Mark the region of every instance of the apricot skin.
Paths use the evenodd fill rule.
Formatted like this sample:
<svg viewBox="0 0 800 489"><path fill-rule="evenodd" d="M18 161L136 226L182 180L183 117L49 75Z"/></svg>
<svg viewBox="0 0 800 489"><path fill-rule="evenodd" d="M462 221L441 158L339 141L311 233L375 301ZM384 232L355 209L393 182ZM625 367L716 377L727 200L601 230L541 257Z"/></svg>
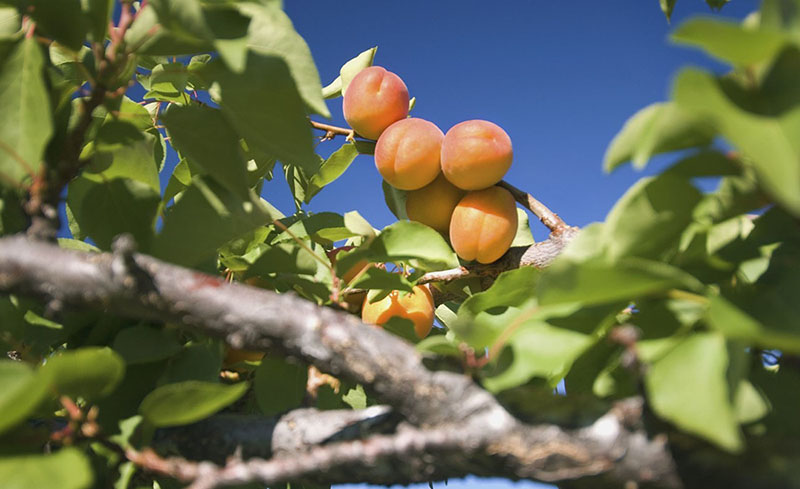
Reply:
<svg viewBox="0 0 800 489"><path fill-rule="evenodd" d="M409 96L407 87L397 75L379 66L372 66L362 70L352 79L345 92L343 103L343 112L345 120L355 132L366 138L377 140L383 131L393 123L407 117L409 108Z"/></svg>
<svg viewBox="0 0 800 489"><path fill-rule="evenodd" d="M434 123L418 118L409 118L395 122L384 131L377 142L374 155L376 167L384 179L393 187L403 190L413 190L421 188L433 181L441 170L440 160L442 141L445 135Z"/></svg>
<svg viewBox="0 0 800 489"><path fill-rule="evenodd" d="M517 230L518 218L514 199L508 191L499 187L491 187L486 189L470 192L459 202L453 213L450 226L450 240L458 256L465 260L476 260L480 263L487 264L496 261L509 249Z"/></svg>
<svg viewBox="0 0 800 489"><path fill-rule="evenodd" d="M398 317L410 320L414 323L415 334L420 338L426 337L432 329L434 318L434 304L432 295L427 285L413 287L413 292L400 296L399 291L393 291L384 298L370 305L369 299L365 298L362 310L362 321L368 324L381 325L386 323L393 317Z"/></svg>
<svg viewBox="0 0 800 489"><path fill-rule="evenodd" d="M407 193L406 212L410 220L421 222L445 235L449 232L450 221L454 209L466 192L456 187L440 174L434 181L424 187Z"/></svg>
<svg viewBox="0 0 800 489"><path fill-rule="evenodd" d="M447 179L456 186L465 190L478 190L490 187L502 179L512 164L513 154L511 140L507 133L500 127L488 121L480 120L470 120L455 125L446 134L442 144L441 159L442 171Z"/></svg>

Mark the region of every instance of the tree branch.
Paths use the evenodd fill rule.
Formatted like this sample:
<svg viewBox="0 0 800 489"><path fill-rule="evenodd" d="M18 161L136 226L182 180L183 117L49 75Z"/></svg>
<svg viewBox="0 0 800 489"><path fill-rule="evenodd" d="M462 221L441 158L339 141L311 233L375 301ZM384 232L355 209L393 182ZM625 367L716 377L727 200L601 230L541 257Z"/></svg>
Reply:
<svg viewBox="0 0 800 489"><path fill-rule="evenodd" d="M350 315L319 306L289 294L282 294L233 283L141 255L117 243L114 253L84 253L17 236L0 239L0 292L30 295L72 306L96 308L120 316L175 323L223 339L236 348L277 351L300 358L322 370L362 383L380 401L390 405L412 425L392 435L380 435L362 440L321 445L299 455L273 457L270 461L235 462L221 469L210 463L167 465L168 472L183 480L195 480L200 488L244 480L274 481L299 478L317 478L330 482L361 481L383 483L429 480L471 473L555 481L600 474L620 485L627 481L656 481L655 487L677 487L673 462L662 441L649 441L641 427L629 428L616 413L609 413L590 427L570 432L553 425L524 425L513 417L488 393L460 373L427 371L413 346L381 329L366 325ZM142 465L155 469L151 461L131 454ZM630 464L640 464L636 471L630 470Z"/></svg>

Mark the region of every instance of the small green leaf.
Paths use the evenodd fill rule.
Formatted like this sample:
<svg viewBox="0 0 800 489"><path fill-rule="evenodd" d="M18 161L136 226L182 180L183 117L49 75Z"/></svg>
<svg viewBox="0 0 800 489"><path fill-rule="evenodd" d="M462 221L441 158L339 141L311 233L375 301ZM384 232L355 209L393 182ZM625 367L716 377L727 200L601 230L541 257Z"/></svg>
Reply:
<svg viewBox="0 0 800 489"><path fill-rule="evenodd" d="M288 232L285 231L275 238L274 243L289 241L295 237L303 239L307 238L324 245L337 241L349 238L358 235L347 229L344 223L344 217L338 214L331 212L321 212L314 214L306 215L297 221L288 226Z"/></svg>
<svg viewBox="0 0 800 489"><path fill-rule="evenodd" d="M374 60L377 50L377 46L364 51L344 64L340 69L341 85L341 94L344 95L352 79L362 70L373 65Z"/></svg>
<svg viewBox="0 0 800 489"><path fill-rule="evenodd" d="M336 151L322 163L317 173L313 174L309 180L309 185L305 197L305 203L309 203L314 196L323 188L337 179L343 174L352 163L359 153L356 144L350 143L345 143Z"/></svg>
<svg viewBox="0 0 800 489"><path fill-rule="evenodd" d="M317 272L317 267L318 263L308 250L297 245L296 243L291 242L289 243L280 243L270 247L266 247L253 262L246 272L244 277L259 276L276 273L281 273L313 275Z"/></svg>
<svg viewBox="0 0 800 489"><path fill-rule="evenodd" d="M351 211L344 214L343 219L345 227L356 235L368 238L372 238L376 236L374 228L370 225L368 221L361 216L357 211Z"/></svg>
<svg viewBox="0 0 800 489"><path fill-rule="evenodd" d="M660 6L662 11L666 17L669 22L671 17L676 1L677 0L659 0Z"/></svg>
<svg viewBox="0 0 800 489"><path fill-rule="evenodd" d="M170 357L181 350L181 346L173 336L166 331L145 326L135 326L121 330L116 336L113 343L113 348L125 361L129 365L152 362Z"/></svg>
<svg viewBox="0 0 800 489"><path fill-rule="evenodd" d="M766 348L777 348L788 353L800 353L800 332L795 323L779 323L780 328L769 328L722 297L715 296L711 298L706 315L706 319L710 325L718 330L728 338L746 341L751 344Z"/></svg>
<svg viewBox="0 0 800 489"><path fill-rule="evenodd" d="M262 413L267 416L278 414L300 405L305 395L308 371L307 367L289 362L282 358L270 355L264 358L255 373L254 387L257 403Z"/></svg>
<svg viewBox="0 0 800 489"><path fill-rule="evenodd" d="M66 447L52 454L44 455L31 455L4 457L0 457L0 478L3 482L4 487L11 489L38 489L54 487L61 489L87 489L91 487L93 480L93 473L89 461L79 449L72 447Z"/></svg>
<svg viewBox="0 0 800 489"><path fill-rule="evenodd" d="M214 382L219 381L219 374L222 363L222 345L214 340L201 343L195 343L184 346L181 352L171 358L162 379L164 383L173 383L191 380Z"/></svg>
<svg viewBox="0 0 800 489"><path fill-rule="evenodd" d="M349 284L351 287L363 289L388 290L402 290L407 292L411 292L413 288L413 284L400 273L393 273L383 269L375 267L369 267L366 272L361 275L357 280Z"/></svg>
<svg viewBox="0 0 800 489"><path fill-rule="evenodd" d="M397 189L392 186L387 182L383 180L382 187L385 201L387 206L395 217L400 220L409 218L406 211L406 201L407 195L405 191Z"/></svg>
<svg viewBox="0 0 800 489"><path fill-rule="evenodd" d="M45 148L53 132L48 92L44 82L43 72L44 62L41 49L34 38L19 41L0 67L0 105L3 109L3 119L0 123L0 180L6 185L9 181L17 183L29 178L39 172Z"/></svg>
<svg viewBox="0 0 800 489"><path fill-rule="evenodd" d="M644 168L651 157L658 154L698 146L703 146L711 143L715 135L713 128L700 118L672 103L656 103L643 108L627 120L621 130L614 138L606 150L603 164L605 172L610 172L627 161L631 161L636 170Z"/></svg>
<svg viewBox="0 0 800 489"><path fill-rule="evenodd" d="M91 35L93 40L100 43L104 42L109 24L114 8L114 0L85 0L84 5Z"/></svg>
<svg viewBox="0 0 800 489"><path fill-rule="evenodd" d="M143 399L138 410L145 420L155 427L175 426L189 424L205 418L215 413L239 399L249 389L246 381L231 385L198 381L186 381L164 385L155 389Z"/></svg>
<svg viewBox="0 0 800 489"><path fill-rule="evenodd" d="M775 31L758 29L749 29L738 23L734 23L712 18L693 18L684 23L672 34L671 39L676 42L696 46L704 50L713 56L737 66L745 66L771 59L783 46L787 40L783 34Z"/></svg>
<svg viewBox="0 0 800 489"><path fill-rule="evenodd" d="M696 333L681 342L653 364L647 372L645 380L649 400L656 413L682 429L703 437L728 451L737 452L742 449L742 438L730 398L726 374L728 359L725 341L719 333Z"/></svg>
<svg viewBox="0 0 800 489"><path fill-rule="evenodd" d="M359 384L354 388L350 389L342 398L342 402L343 401L353 409L356 410L365 409L367 406L367 397L363 387Z"/></svg>
<svg viewBox="0 0 800 489"><path fill-rule="evenodd" d="M45 375L35 373L27 364L9 360L0 360L0 410L3 414L0 418L0 434L21 422L34 411L47 394L50 383L49 378ZM6 484L8 479L0 479Z"/></svg>
<svg viewBox="0 0 800 489"><path fill-rule="evenodd" d="M76 51L81 47L88 28L87 22L83 15L80 0L41 1L37 0L20 0L22 11L31 16L37 25L37 32L46 37L54 40Z"/></svg>
<svg viewBox="0 0 800 489"><path fill-rule="evenodd" d="M514 239L511 244L511 247L524 246L529 246L535 243L531 230L527 212L519 208L517 208L518 219L517 220L518 224L516 233Z"/></svg>
<svg viewBox="0 0 800 489"><path fill-rule="evenodd" d="M86 347L73 350L67 350L48 359L42 370L50 374L55 388L59 394L69 396L73 398L80 397L91 400L106 396L115 389L124 376L125 370L125 362L120 356L108 347Z"/></svg>

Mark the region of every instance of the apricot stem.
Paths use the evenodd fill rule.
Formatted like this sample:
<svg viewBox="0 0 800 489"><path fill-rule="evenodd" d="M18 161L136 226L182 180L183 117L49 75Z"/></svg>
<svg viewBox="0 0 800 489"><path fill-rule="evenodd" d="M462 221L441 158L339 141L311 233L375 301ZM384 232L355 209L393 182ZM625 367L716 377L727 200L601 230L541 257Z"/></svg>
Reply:
<svg viewBox="0 0 800 489"><path fill-rule="evenodd" d="M531 195L517 188L504 180L496 185L509 191L517 202L537 216L543 224L549 228L552 232L557 234L562 232L569 227L560 217L546 206Z"/></svg>

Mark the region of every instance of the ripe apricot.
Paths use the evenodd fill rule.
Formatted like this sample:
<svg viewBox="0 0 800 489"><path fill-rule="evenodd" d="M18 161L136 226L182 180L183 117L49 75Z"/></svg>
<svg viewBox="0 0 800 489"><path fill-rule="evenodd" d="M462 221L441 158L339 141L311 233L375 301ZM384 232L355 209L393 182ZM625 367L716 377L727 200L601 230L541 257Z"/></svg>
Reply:
<svg viewBox="0 0 800 489"><path fill-rule="evenodd" d="M458 256L465 260L475 260L484 264L496 261L509 249L517 230L518 220L514 198L507 190L496 186L485 189L470 192L460 200L453 213L450 225L450 240Z"/></svg>
<svg viewBox="0 0 800 489"><path fill-rule="evenodd" d="M407 319L413 322L416 335L420 338L427 336L432 328L434 317L434 303L432 295L427 285L413 287L413 292L401 296L398 291L393 291L384 298L374 303L369 303L369 299L365 298L362 310L362 319L365 323L379 325L386 324L393 316Z"/></svg>
<svg viewBox="0 0 800 489"><path fill-rule="evenodd" d="M387 128L379 138L376 145L374 155L376 167L384 179L393 187L403 190L413 190L418 189L432 182L441 171L440 159L442 142L444 134L434 123L418 118L409 118L397 121Z"/></svg>
<svg viewBox="0 0 800 489"><path fill-rule="evenodd" d="M364 137L377 140L383 131L393 123L407 117L409 108L409 96L407 87L397 75L379 66L372 66L362 70L352 79L345 92L343 103L343 110L344 118L354 131Z"/></svg>
<svg viewBox="0 0 800 489"><path fill-rule="evenodd" d="M452 127L446 134L442 144L441 159L442 171L447 179L456 186L465 190L477 190L487 188L499 182L511 166L513 155L511 140L507 133L497 125L485 120L470 120L458 124Z"/></svg>
<svg viewBox="0 0 800 489"><path fill-rule="evenodd" d="M452 184L440 173L433 182L419 189L407 192L406 211L409 219L420 222L446 235L449 230L450 222L453 211L458 203L466 193Z"/></svg>

